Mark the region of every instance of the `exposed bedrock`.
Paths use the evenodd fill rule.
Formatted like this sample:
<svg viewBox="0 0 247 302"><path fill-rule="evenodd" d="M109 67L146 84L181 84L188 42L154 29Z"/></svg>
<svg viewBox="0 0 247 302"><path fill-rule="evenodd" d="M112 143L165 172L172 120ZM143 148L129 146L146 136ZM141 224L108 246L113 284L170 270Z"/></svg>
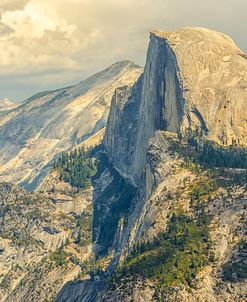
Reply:
<svg viewBox="0 0 247 302"><path fill-rule="evenodd" d="M231 145L233 142L240 145L247 145L247 62L245 54L238 48L230 38L223 34L211 30L199 28L189 28L169 33L159 32L151 33L145 69L143 74L131 91L127 86L117 90L112 104L104 143L110 157L113 161L116 168L123 175L131 179L134 184L138 185L146 165L146 152L149 140L154 134L156 130L168 130L172 132L183 131L190 128L200 127L209 138L223 145Z"/></svg>

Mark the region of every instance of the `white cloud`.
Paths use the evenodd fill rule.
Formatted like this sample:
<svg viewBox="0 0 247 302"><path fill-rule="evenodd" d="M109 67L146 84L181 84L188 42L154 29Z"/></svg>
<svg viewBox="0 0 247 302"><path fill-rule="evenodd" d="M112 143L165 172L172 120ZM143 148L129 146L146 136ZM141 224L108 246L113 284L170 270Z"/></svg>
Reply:
<svg viewBox="0 0 247 302"><path fill-rule="evenodd" d="M72 67L73 61L69 56L72 48L78 46L74 37L74 33L77 29L76 25L67 23L66 19L58 15L55 9L52 9L40 0L32 0L27 3L22 10L7 10L1 13L1 23L2 31L5 30L5 35L0 35L0 61L1 73L23 72L32 72L34 68L37 71L61 64L68 67Z"/></svg>
<svg viewBox="0 0 247 302"><path fill-rule="evenodd" d="M1 11L8 10L15 10L23 8L29 0L1 0L0 5L0 9Z"/></svg>
<svg viewBox="0 0 247 302"><path fill-rule="evenodd" d="M66 25L66 24L63 20L58 17L55 11L48 8L40 3L36 1L32 1L27 4L23 10L9 11L2 14L2 22L6 25L10 27L14 30L16 38L41 38L47 30L54 31L60 31L72 33L74 27Z"/></svg>
<svg viewBox="0 0 247 302"><path fill-rule="evenodd" d="M125 59L130 59L142 64L144 60L148 41L148 33L149 29L171 30L187 26L201 26L215 28L230 35L246 50L247 46L243 26L247 9L247 0L241 0L189 0L185 1L177 0L0 0L0 78L5 78L4 85L0 83L0 91L9 91L5 83L9 83L11 93L20 101L25 92L26 96L33 93L33 87L38 90L65 85L81 79L118 60ZM11 88L16 86L16 92ZM1 97L9 96L0 94ZM20 92L23 86L23 93Z"/></svg>
<svg viewBox="0 0 247 302"><path fill-rule="evenodd" d="M98 58L100 68L118 59L133 58L133 53L138 54L138 51L145 53L146 43L148 36L149 24L155 23L163 18L163 13L156 14L163 1L157 0L148 11L144 7L150 5L151 0L104 0L34 0L30 0L23 6L26 1L22 1L22 6L17 6L17 2L7 5L13 0L5 1L5 8L1 16L1 23L5 34L0 36L0 63L1 73L22 73L33 72L51 68L71 68L84 70L87 74L95 70L96 59ZM142 17L136 15L138 10L142 10ZM19 8L14 11L14 7Z"/></svg>

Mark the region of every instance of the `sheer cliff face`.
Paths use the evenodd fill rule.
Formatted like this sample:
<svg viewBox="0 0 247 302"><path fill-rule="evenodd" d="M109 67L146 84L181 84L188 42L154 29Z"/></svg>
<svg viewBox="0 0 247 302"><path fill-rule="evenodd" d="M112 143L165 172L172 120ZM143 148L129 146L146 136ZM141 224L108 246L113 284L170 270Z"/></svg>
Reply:
<svg viewBox="0 0 247 302"><path fill-rule="evenodd" d="M141 99L139 98L143 80L143 76L141 76L132 91L127 87L123 87L115 92L111 107L105 135L104 139L104 143L108 152L108 155L114 163L114 167L123 175L129 178L132 178L133 165L138 134L138 130L137 126L138 120L138 115Z"/></svg>
<svg viewBox="0 0 247 302"><path fill-rule="evenodd" d="M182 126L183 129L192 124L202 126L208 133L210 138L222 144L229 145L235 140L237 144L246 145L247 143L247 57L235 44L232 39L221 33L207 29L199 28L189 28L169 33L159 32L153 33L160 42L165 41L170 45L175 54L183 90L183 95L186 109Z"/></svg>
<svg viewBox="0 0 247 302"><path fill-rule="evenodd" d="M114 162L116 168L123 174L132 180L135 185L139 182L146 162L146 155L145 151L148 145L148 141L158 129L166 129L170 131L176 132L180 129L180 125L182 121L184 104L181 85L178 72L178 68L175 55L170 46L165 40L161 40L152 34L147 56L147 60L144 73L137 82L132 91L124 87L117 91L113 100L106 131L105 142L109 155Z"/></svg>
<svg viewBox="0 0 247 302"><path fill-rule="evenodd" d="M175 56L172 50L165 40L159 41L155 36L151 35L151 39L147 55L147 60L144 73L142 87L139 96L141 100L137 121L137 132L136 143L133 160L132 170L133 178L137 181L143 171L143 168L146 162L146 155L143 151L147 148L149 139L153 136L156 130L161 129L165 129L176 133L179 129L182 118L183 108L183 101L180 82L178 76L178 70Z"/></svg>
<svg viewBox="0 0 247 302"><path fill-rule="evenodd" d="M146 151L149 139L153 136L156 130L163 129L173 132L184 131L189 128L200 127L209 138L221 144L228 145L235 143L243 145L247 145L247 59L243 52L236 46L232 40L223 34L206 29L196 28L189 28L169 33L153 32L150 36L150 41L144 73L131 91L122 87L120 97L117 91L114 99L104 142L116 168L124 175L131 179L137 185L146 165Z"/></svg>
<svg viewBox="0 0 247 302"><path fill-rule="evenodd" d="M116 88L126 85L133 86L143 69L129 61L122 61L111 66L105 70L74 86L54 91L42 93L36 95L17 107L0 114L0 181L7 181L15 183L20 183L33 190L49 169L52 159L59 153L68 149L84 140L105 126L112 97Z"/></svg>

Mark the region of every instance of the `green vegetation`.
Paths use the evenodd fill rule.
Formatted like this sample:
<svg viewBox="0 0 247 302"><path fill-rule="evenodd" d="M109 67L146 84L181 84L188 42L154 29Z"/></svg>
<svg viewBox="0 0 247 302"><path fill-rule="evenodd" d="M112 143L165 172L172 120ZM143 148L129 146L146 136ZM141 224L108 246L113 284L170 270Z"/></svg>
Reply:
<svg viewBox="0 0 247 302"><path fill-rule="evenodd" d="M81 188L85 188L90 186L92 181L92 177L96 174L97 170L97 164L96 159L92 157L91 149L80 148L68 153L63 153L55 162L53 167L60 175L62 180L69 183L74 187Z"/></svg>
<svg viewBox="0 0 247 302"><path fill-rule="evenodd" d="M209 178L205 178L207 179L200 179L200 180L193 183L190 194L190 198L192 203L196 201L203 201L201 200L205 197L207 197L217 189L217 185L216 181Z"/></svg>
<svg viewBox="0 0 247 302"><path fill-rule="evenodd" d="M166 290L173 286L184 284L192 285L192 282L198 272L213 259L211 251L211 244L209 234L208 225L210 221L210 217L203 213L195 220L182 214L173 214L169 223L167 232L161 234L153 241L135 245L132 252L127 258L123 266L116 272L113 284L116 283L124 277L133 276L140 276L158 281L159 286Z"/></svg>
<svg viewBox="0 0 247 302"><path fill-rule="evenodd" d="M231 187L235 185L245 186L245 187L247 191L247 186L246 182L247 176L247 169L245 170L239 171L224 169L214 169L210 171L211 176L209 177L214 178L218 185L219 186L230 189L231 191Z"/></svg>
<svg viewBox="0 0 247 302"><path fill-rule="evenodd" d="M92 205L88 206L80 216L78 219L77 224L77 226L79 230L77 241L77 243L81 245L82 246L88 245L88 244L92 243Z"/></svg>
<svg viewBox="0 0 247 302"><path fill-rule="evenodd" d="M79 274L75 279L74 281L77 281L82 278L84 279L85 277L89 275L92 279L96 276L100 276L100 275L104 274L108 264L109 264L110 258L111 257L99 258L96 260L94 256L91 256L82 262L78 258L73 255L73 256L70 257L71 263L72 261L75 265L80 266L81 270Z"/></svg>
<svg viewBox="0 0 247 302"><path fill-rule="evenodd" d="M182 159L181 166L189 170L198 175L206 174L216 182L217 186L228 187L235 185L243 185L246 183L247 175L247 148L236 146L235 142L230 146L221 146L214 142L207 140L206 136L200 130L196 129L195 131L190 130L183 136L178 132L178 140L175 139L168 136L166 138L169 142L170 147L169 150L171 154L178 156Z"/></svg>
<svg viewBox="0 0 247 302"><path fill-rule="evenodd" d="M67 262L67 257L69 256L63 249L59 249L59 250L54 252L50 257L51 260L55 262L57 266L62 266L66 264Z"/></svg>
<svg viewBox="0 0 247 302"><path fill-rule="evenodd" d="M6 289L10 288L11 284L11 276L7 274L7 275L4 276L0 284L0 289Z"/></svg>
<svg viewBox="0 0 247 302"><path fill-rule="evenodd" d="M54 165L54 169L59 172L61 179L75 187L80 188L85 188L91 185L93 179L99 177L106 168L108 169L111 175L112 181L101 193L94 202L93 217L92 216L92 209L83 213L78 221L79 235L78 233L77 243L81 245L86 245L96 240L96 233L97 235L97 242L100 247L98 256L102 256L106 255L108 250L112 244L114 239L114 235L118 227L119 221L125 217L129 209L136 190L133 186L125 181L109 162L108 158L101 146L96 146L95 148L88 150L82 148L69 153L63 153Z"/></svg>
<svg viewBox="0 0 247 302"><path fill-rule="evenodd" d="M232 282L236 282L247 279L247 242L242 241L238 244L237 248L237 252L236 255L232 257L229 262L228 262L223 265L222 272L222 276L223 280Z"/></svg>
<svg viewBox="0 0 247 302"><path fill-rule="evenodd" d="M221 146L214 142L206 140L203 135L202 131L197 129L194 131L188 130L185 136L185 140L191 149L190 148L190 153L187 153L190 159L192 159L196 162L207 168L212 168L216 167L220 168L234 168L247 169L247 149L243 147L237 146L235 141L233 141L231 146L227 147Z"/></svg>

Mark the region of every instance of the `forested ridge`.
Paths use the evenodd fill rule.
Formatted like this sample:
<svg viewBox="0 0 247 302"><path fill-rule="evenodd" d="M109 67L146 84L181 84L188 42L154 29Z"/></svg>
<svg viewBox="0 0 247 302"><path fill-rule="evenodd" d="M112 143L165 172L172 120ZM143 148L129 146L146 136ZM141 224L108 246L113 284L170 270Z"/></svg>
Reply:
<svg viewBox="0 0 247 302"><path fill-rule="evenodd" d="M204 133L199 129L193 130L188 130L182 137L182 133L178 133L178 138L180 143L186 143L187 146L180 145L180 152L183 147L182 153L183 157L194 161L206 168L226 168L247 169L247 148L237 145L235 140L231 143L233 144L229 146L224 146L220 145L215 142L208 140Z"/></svg>
<svg viewBox="0 0 247 302"><path fill-rule="evenodd" d="M60 174L61 180L70 183L74 187L81 188L85 188L90 186L92 182L92 178L97 172L97 161L92 155L92 149L79 148L67 153L62 153L60 157L54 162L53 168Z"/></svg>
<svg viewBox="0 0 247 302"><path fill-rule="evenodd" d="M133 248L131 253L127 257L122 267L116 271L111 284L114 287L122 278L129 276L141 276L145 278L153 278L158 281L159 287L166 289L179 284L186 284L190 285L198 272L206 265L213 260L213 255L211 251L211 242L209 235L208 226L210 222L210 216L203 213L194 220L183 214L173 214L168 225L167 231L162 233L151 242L136 243Z"/></svg>

